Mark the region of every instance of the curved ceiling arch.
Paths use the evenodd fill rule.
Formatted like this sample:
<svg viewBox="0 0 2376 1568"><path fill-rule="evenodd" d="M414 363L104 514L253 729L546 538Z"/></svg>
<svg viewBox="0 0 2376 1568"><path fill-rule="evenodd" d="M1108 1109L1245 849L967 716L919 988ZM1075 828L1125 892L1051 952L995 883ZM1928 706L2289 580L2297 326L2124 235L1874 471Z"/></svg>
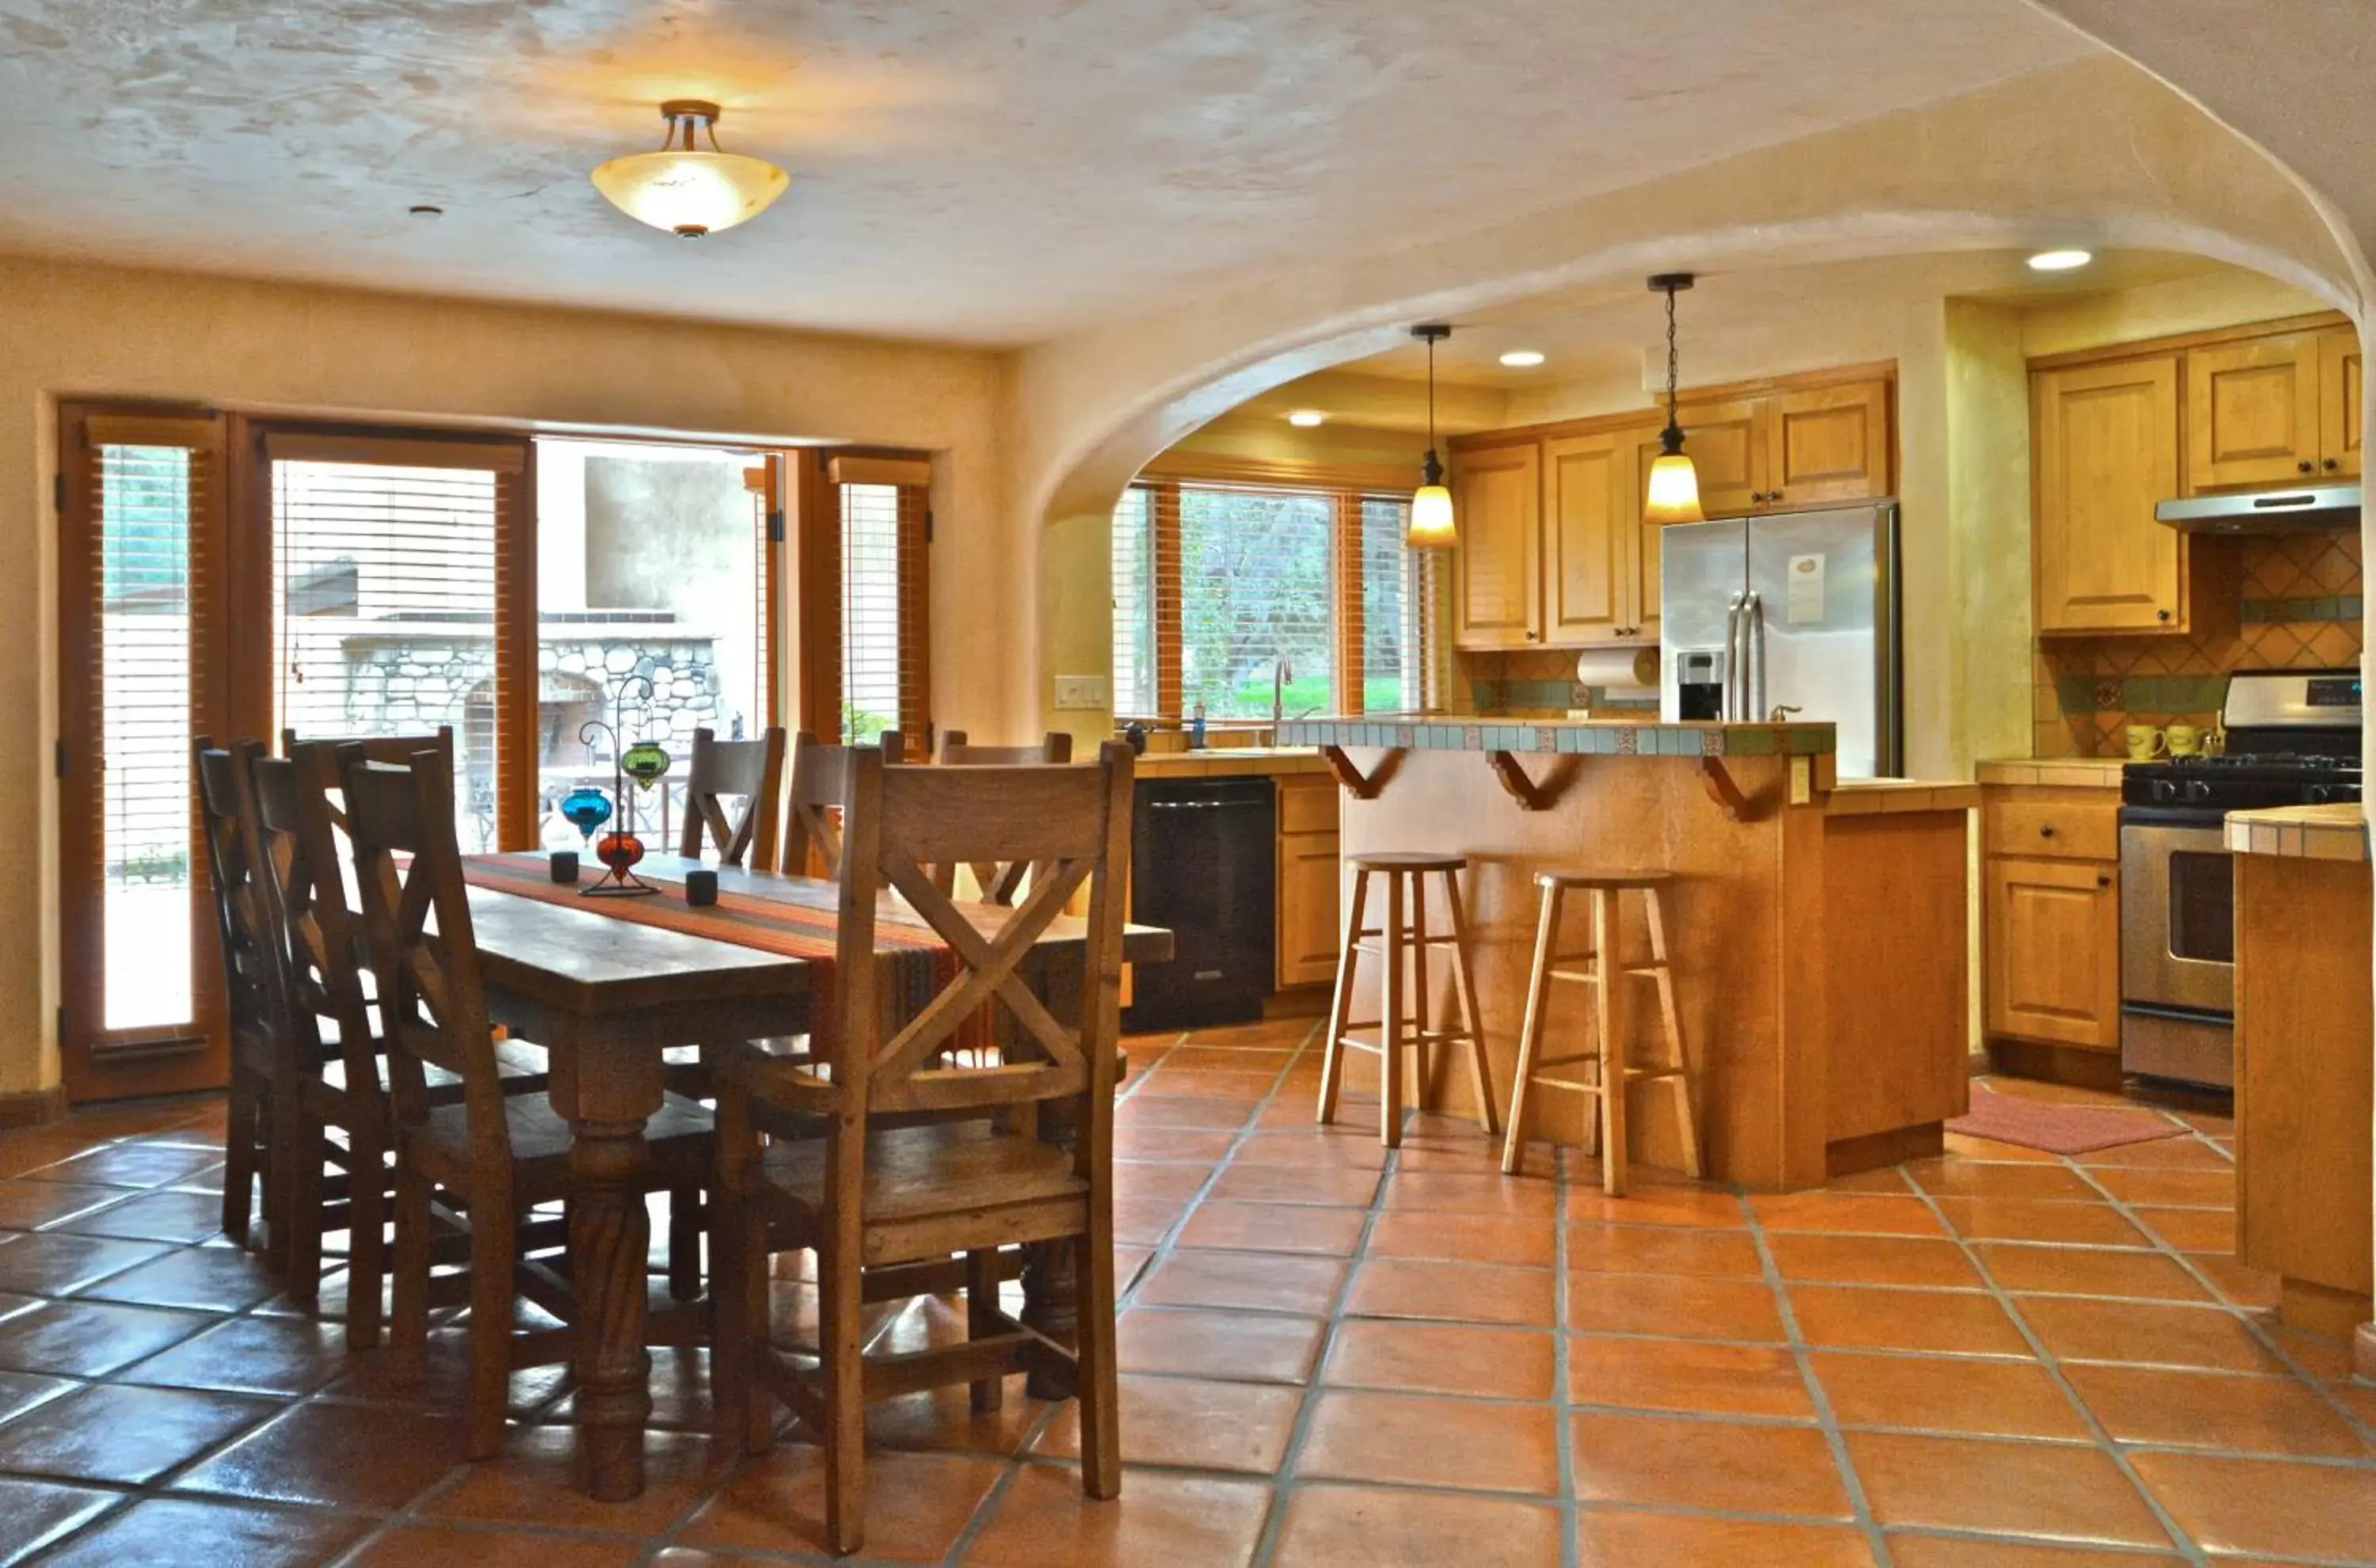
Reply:
<svg viewBox="0 0 2376 1568"><path fill-rule="evenodd" d="M2054 242L2190 253L2256 270L2343 308L2358 309L2357 266L2314 200L2262 150L2128 60L2104 55L1941 103L1734 159L1443 244L1275 279L1271 284L1025 351L1017 374L1016 513L1027 526L1105 511L1143 462L1215 416L1285 381L1400 344L1408 324L1679 267L1704 271Z"/></svg>

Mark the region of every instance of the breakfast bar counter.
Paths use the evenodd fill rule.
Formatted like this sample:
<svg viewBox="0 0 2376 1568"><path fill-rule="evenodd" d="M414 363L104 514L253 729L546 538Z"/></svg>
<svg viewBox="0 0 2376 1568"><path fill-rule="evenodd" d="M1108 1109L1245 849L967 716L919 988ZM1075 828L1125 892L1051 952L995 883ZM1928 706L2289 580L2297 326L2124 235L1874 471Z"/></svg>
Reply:
<svg viewBox="0 0 2376 1568"><path fill-rule="evenodd" d="M1463 854L1479 1006L1499 1099L1506 1107L1532 953L1538 871L1661 867L1677 876L1669 933L1684 1032L1699 1077L1699 1128L1710 1175L1767 1192L1810 1187L1832 1176L1940 1150L1942 1122L1966 1109L1967 861L1973 784L1893 780L1841 785L1834 776L1831 726L1366 716L1291 720L1279 727L1281 745L1317 747L1343 784L1342 850ZM1633 1156L1648 1165L1677 1166L1681 1151L1656 1083L1634 1090ZM1584 1131L1580 1097L1535 1097L1533 1136L1574 1144ZM1545 1050L1560 1056L1583 1048L1587 1006L1571 994L1555 1004ZM1433 1104L1466 1111L1472 1091L1448 1058L1423 1079ZM1565 945L1583 946L1580 921Z"/></svg>

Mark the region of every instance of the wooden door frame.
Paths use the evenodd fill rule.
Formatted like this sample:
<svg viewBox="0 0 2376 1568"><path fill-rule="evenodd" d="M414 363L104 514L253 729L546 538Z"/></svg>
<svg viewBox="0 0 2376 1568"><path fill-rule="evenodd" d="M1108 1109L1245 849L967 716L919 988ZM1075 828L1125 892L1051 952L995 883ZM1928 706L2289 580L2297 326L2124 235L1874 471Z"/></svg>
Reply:
<svg viewBox="0 0 2376 1568"><path fill-rule="evenodd" d="M106 970L104 868L93 879L75 868L95 864L105 839L101 811L102 706L91 664L101 644L91 571L99 517L91 422L113 420L178 424L202 435L213 479L192 515L191 735L229 734L235 719L228 700L229 588L231 453L225 419L214 410L184 406L74 399L58 405L57 739L60 967L56 1031L63 1088L69 1101L167 1093L213 1087L226 1080L229 1060L208 870L198 827L194 779L189 818L192 1016L183 1024L112 1031L105 1028Z"/></svg>

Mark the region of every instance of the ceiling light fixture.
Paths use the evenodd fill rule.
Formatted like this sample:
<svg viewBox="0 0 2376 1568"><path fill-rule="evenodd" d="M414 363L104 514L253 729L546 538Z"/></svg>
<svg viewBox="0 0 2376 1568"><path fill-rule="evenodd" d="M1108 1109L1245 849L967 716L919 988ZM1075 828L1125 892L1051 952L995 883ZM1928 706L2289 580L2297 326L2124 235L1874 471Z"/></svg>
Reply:
<svg viewBox="0 0 2376 1568"><path fill-rule="evenodd" d="M1449 549L1457 543L1453 497L1443 482L1444 471L1435 448L1434 346L1451 335L1451 326L1440 323L1415 325L1409 332L1428 345L1428 445L1422 467L1422 485L1413 493L1405 540L1407 547L1415 549Z"/></svg>
<svg viewBox="0 0 2376 1568"><path fill-rule="evenodd" d="M1694 276L1688 273L1653 275L1648 280L1650 290L1665 294L1668 423L1660 435L1660 455L1653 462L1647 481L1645 520L1661 525L1704 521L1696 473L1693 460L1683 453L1684 436L1677 413L1678 366L1675 294L1694 286Z"/></svg>
<svg viewBox="0 0 2376 1568"><path fill-rule="evenodd" d="M1532 350L1513 350L1499 355L1499 362L1504 366L1515 368L1529 368L1540 365L1545 362L1546 356L1542 351Z"/></svg>
<svg viewBox="0 0 2376 1568"><path fill-rule="evenodd" d="M1326 415L1321 410L1304 409L1290 411L1286 417L1290 425L1300 428L1315 428L1325 423Z"/></svg>
<svg viewBox="0 0 2376 1568"><path fill-rule="evenodd" d="M786 172L757 158L723 152L718 146L714 128L722 113L717 103L674 99L659 105L668 128L661 150L614 158L592 171L591 181L603 196L633 219L692 240L740 224L768 208L789 186ZM706 151L695 141L701 133L708 138Z"/></svg>
<svg viewBox="0 0 2376 1568"><path fill-rule="evenodd" d="M2028 256L2027 265L2033 271L2054 272L2073 270L2086 266L2094 259L2091 251L2076 248L2064 248L2043 251Z"/></svg>

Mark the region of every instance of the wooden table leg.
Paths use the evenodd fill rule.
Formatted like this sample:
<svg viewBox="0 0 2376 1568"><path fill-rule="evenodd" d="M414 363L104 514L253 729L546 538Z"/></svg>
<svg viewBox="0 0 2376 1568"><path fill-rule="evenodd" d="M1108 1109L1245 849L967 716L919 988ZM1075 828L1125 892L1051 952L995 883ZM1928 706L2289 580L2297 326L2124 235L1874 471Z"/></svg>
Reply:
<svg viewBox="0 0 2376 1568"><path fill-rule="evenodd" d="M644 1346L649 1223L642 1189L651 1159L642 1121L574 1119L570 1167L576 1194L568 1204L568 1247L579 1315L575 1325L573 1364L581 1475L588 1492L600 1502L635 1499L644 1491L644 1426L651 1412L648 1354Z"/></svg>

